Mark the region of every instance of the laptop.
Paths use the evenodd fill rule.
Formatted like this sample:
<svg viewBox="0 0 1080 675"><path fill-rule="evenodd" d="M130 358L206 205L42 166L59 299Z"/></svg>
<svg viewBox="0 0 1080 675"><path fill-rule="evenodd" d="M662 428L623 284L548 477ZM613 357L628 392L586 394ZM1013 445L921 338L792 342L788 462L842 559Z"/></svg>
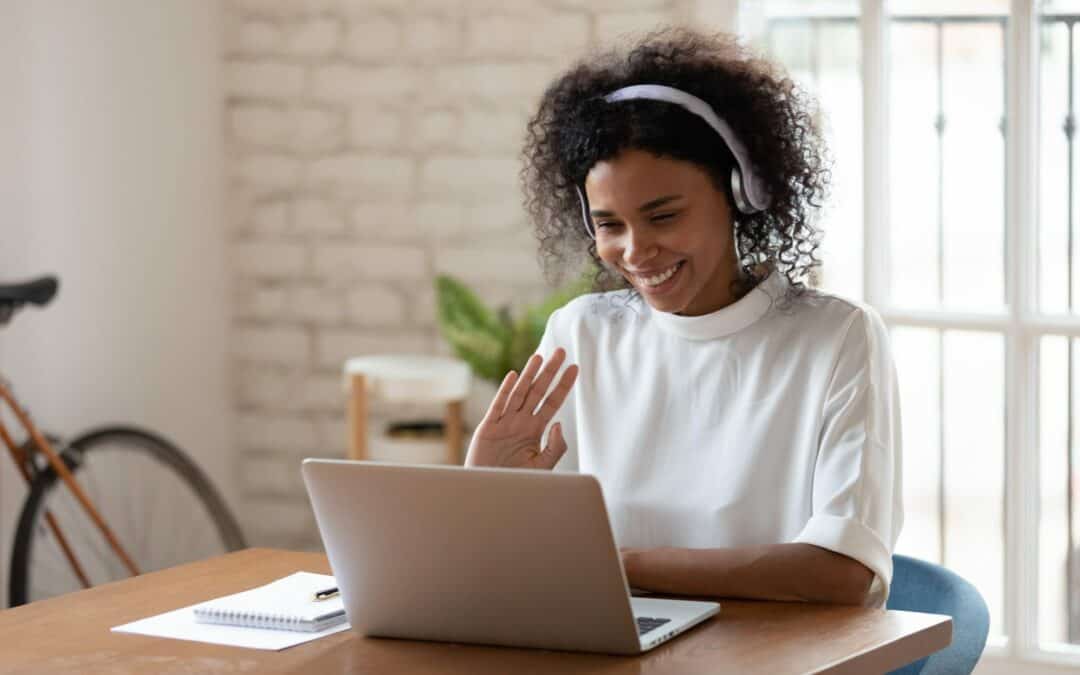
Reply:
<svg viewBox="0 0 1080 675"><path fill-rule="evenodd" d="M599 482L592 475L532 470L411 465L361 461L305 459L301 469L325 548L353 630L372 636L633 655L646 651L720 612L719 603L631 596L611 529Z"/></svg>

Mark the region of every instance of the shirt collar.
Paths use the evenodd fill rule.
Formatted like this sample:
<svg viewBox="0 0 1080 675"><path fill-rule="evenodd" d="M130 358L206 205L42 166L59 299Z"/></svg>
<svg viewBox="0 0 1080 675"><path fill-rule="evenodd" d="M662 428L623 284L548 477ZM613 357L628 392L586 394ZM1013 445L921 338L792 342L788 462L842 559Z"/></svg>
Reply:
<svg viewBox="0 0 1080 675"><path fill-rule="evenodd" d="M692 340L707 340L735 333L751 325L763 316L784 291L786 279L783 274L773 271L770 275L739 300L714 312L698 316L682 316L649 308L651 315L659 327L665 331Z"/></svg>

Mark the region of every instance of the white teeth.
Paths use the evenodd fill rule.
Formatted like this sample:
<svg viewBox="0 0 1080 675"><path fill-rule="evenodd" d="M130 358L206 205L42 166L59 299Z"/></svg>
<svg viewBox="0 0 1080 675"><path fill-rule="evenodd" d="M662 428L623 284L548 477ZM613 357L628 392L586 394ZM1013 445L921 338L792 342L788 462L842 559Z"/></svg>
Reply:
<svg viewBox="0 0 1080 675"><path fill-rule="evenodd" d="M643 277L638 277L643 283L649 286L656 286L662 283L671 277L679 267L678 263L664 272L654 277L649 278Z"/></svg>

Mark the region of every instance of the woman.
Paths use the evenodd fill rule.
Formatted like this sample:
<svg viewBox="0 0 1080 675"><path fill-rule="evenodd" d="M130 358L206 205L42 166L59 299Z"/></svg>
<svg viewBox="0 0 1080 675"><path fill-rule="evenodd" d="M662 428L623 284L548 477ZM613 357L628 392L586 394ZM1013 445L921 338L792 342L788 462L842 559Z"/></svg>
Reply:
<svg viewBox="0 0 1080 675"><path fill-rule="evenodd" d="M602 266L597 287L617 289L579 297L551 315L540 347L520 374L508 373L470 444L466 465L576 470L594 474L601 483L630 586L669 594L884 605L892 573L891 556L902 522L898 393L885 327L872 308L807 288L820 237L809 219L822 198L828 174L809 101L775 66L747 54L732 38L677 29L652 34L626 52L613 52L580 62L549 86L528 128L524 177L529 207L550 273L573 251L585 251Z"/></svg>

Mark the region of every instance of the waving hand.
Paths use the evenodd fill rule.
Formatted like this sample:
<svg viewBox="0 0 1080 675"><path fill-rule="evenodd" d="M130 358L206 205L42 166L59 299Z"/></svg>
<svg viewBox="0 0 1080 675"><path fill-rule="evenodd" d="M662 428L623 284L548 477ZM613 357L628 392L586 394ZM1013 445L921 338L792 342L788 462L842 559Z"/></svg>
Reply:
<svg viewBox="0 0 1080 675"><path fill-rule="evenodd" d="M520 375L513 371L508 372L484 418L475 430L464 465L517 468L552 469L568 448L560 424L556 424L549 435L547 447L541 448L540 443L544 431L565 400L575 382L579 370L576 364L568 367L550 394L544 396L566 357L565 349L557 348L545 366L540 354L533 354Z"/></svg>

